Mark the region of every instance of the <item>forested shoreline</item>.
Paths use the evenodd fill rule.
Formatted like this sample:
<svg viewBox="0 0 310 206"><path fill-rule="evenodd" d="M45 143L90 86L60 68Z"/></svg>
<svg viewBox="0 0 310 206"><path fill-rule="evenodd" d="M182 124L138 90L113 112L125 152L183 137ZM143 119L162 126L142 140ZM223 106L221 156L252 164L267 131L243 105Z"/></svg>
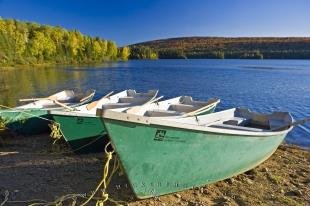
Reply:
<svg viewBox="0 0 310 206"><path fill-rule="evenodd" d="M10 19L4 19L0 18L0 67L7 67L35 65L73 65L96 64L111 61L125 61L129 59L184 59L189 58L193 59L197 58L222 59L310 59L310 37L238 37L234 38L218 37L188 37L164 39L144 42L122 47L118 47L114 41L85 35L77 30L68 30L61 27L44 25L31 22L27 22Z"/></svg>
<svg viewBox="0 0 310 206"><path fill-rule="evenodd" d="M203 58L212 59L310 59L310 37L238 37L234 38L222 37L183 37L177 38L163 39L139 43L129 46L132 47L148 47L154 52L158 54L158 58L163 59L186 59L184 58L195 59Z"/></svg>
<svg viewBox="0 0 310 206"><path fill-rule="evenodd" d="M37 23L19 21L12 19L4 19L0 18L0 66L31 65L58 64L85 64L96 63L119 60L127 60L130 54L130 50L129 47L124 47L118 48L116 42L96 37L91 37L83 34L76 30L67 30L63 28L37 24Z"/></svg>

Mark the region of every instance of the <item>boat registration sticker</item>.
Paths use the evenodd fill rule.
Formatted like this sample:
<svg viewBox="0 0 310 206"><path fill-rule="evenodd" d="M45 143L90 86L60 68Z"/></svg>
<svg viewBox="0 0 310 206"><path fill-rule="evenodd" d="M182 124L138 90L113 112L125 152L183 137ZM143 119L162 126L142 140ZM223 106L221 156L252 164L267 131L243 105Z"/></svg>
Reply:
<svg viewBox="0 0 310 206"><path fill-rule="evenodd" d="M155 133L155 135L154 140L157 141L163 141L178 142L182 142L180 143L186 142L185 140L180 138L181 137L167 135L167 131L162 129L157 129Z"/></svg>
<svg viewBox="0 0 310 206"><path fill-rule="evenodd" d="M163 141L166 134L166 130L157 129L157 131L156 131L154 140L161 141Z"/></svg>

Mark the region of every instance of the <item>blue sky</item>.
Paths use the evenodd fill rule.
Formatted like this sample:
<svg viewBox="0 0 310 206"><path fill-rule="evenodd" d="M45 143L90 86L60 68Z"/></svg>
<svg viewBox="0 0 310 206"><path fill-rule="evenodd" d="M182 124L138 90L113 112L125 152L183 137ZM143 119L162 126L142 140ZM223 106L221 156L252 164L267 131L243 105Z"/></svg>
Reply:
<svg viewBox="0 0 310 206"><path fill-rule="evenodd" d="M105 0L4 0L0 0L0 16L3 18L13 18L21 20L32 21L44 24L63 26L68 29L76 29L85 34L115 40L119 45L123 45L150 40L172 37L189 36L227 36L231 37L244 36L310 36L310 0L204 0Z"/></svg>

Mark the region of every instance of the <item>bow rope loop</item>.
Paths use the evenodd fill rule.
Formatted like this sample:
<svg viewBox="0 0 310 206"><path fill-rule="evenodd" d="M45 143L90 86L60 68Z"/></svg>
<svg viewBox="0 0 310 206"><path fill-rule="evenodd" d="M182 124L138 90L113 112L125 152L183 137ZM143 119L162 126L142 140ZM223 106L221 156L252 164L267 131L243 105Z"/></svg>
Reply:
<svg viewBox="0 0 310 206"><path fill-rule="evenodd" d="M6 129L6 125L4 120L0 117L0 131L4 131Z"/></svg>
<svg viewBox="0 0 310 206"><path fill-rule="evenodd" d="M111 143L110 141L105 147L105 152L107 160L104 166L103 175L102 179L95 190L91 195L85 202L80 205L83 206L84 206L88 204L88 202L92 200L95 195L101 187L103 185L102 189L101 190L101 198L96 202L96 206L104 206L104 204L108 199L109 201L109 195L110 194L106 193L106 189L113 175L116 172L117 168L117 164L115 160L114 162L114 166L111 172L110 176L109 177L110 163L111 159L112 161L114 150L110 151L108 151L108 147Z"/></svg>
<svg viewBox="0 0 310 206"><path fill-rule="evenodd" d="M50 124L47 125L49 126L51 130L50 136L53 140L54 139L53 145L56 141L57 141L63 136L60 129L60 124L56 122L53 122Z"/></svg>

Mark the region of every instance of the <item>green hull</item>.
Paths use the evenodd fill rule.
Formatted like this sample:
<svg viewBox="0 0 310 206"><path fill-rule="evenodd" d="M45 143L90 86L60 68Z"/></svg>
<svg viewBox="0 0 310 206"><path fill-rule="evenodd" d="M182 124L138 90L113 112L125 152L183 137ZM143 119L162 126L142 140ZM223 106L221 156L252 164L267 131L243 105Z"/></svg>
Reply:
<svg viewBox="0 0 310 206"><path fill-rule="evenodd" d="M30 109L28 110L22 110L22 112L18 110L0 110L0 116L4 121L7 128L16 133L24 135L33 135L48 132L49 130L48 124L50 123L49 121L38 118L39 117L50 119L50 116L48 115L46 110L36 109Z"/></svg>
<svg viewBox="0 0 310 206"><path fill-rule="evenodd" d="M111 139L113 145L121 161L130 183L135 193L138 198L145 198L162 195L212 183L237 175L253 168L268 158L276 149L283 140L285 135L267 137L251 137L200 132L161 126L140 124L108 119L104 119L104 123Z"/></svg>
<svg viewBox="0 0 310 206"><path fill-rule="evenodd" d="M51 114L54 120L60 124L60 128L65 140L66 140L72 149L77 152L91 152L101 150L104 148L104 145L108 138L106 138L106 132L105 128L101 122L100 118L95 116L77 116L69 115Z"/></svg>

